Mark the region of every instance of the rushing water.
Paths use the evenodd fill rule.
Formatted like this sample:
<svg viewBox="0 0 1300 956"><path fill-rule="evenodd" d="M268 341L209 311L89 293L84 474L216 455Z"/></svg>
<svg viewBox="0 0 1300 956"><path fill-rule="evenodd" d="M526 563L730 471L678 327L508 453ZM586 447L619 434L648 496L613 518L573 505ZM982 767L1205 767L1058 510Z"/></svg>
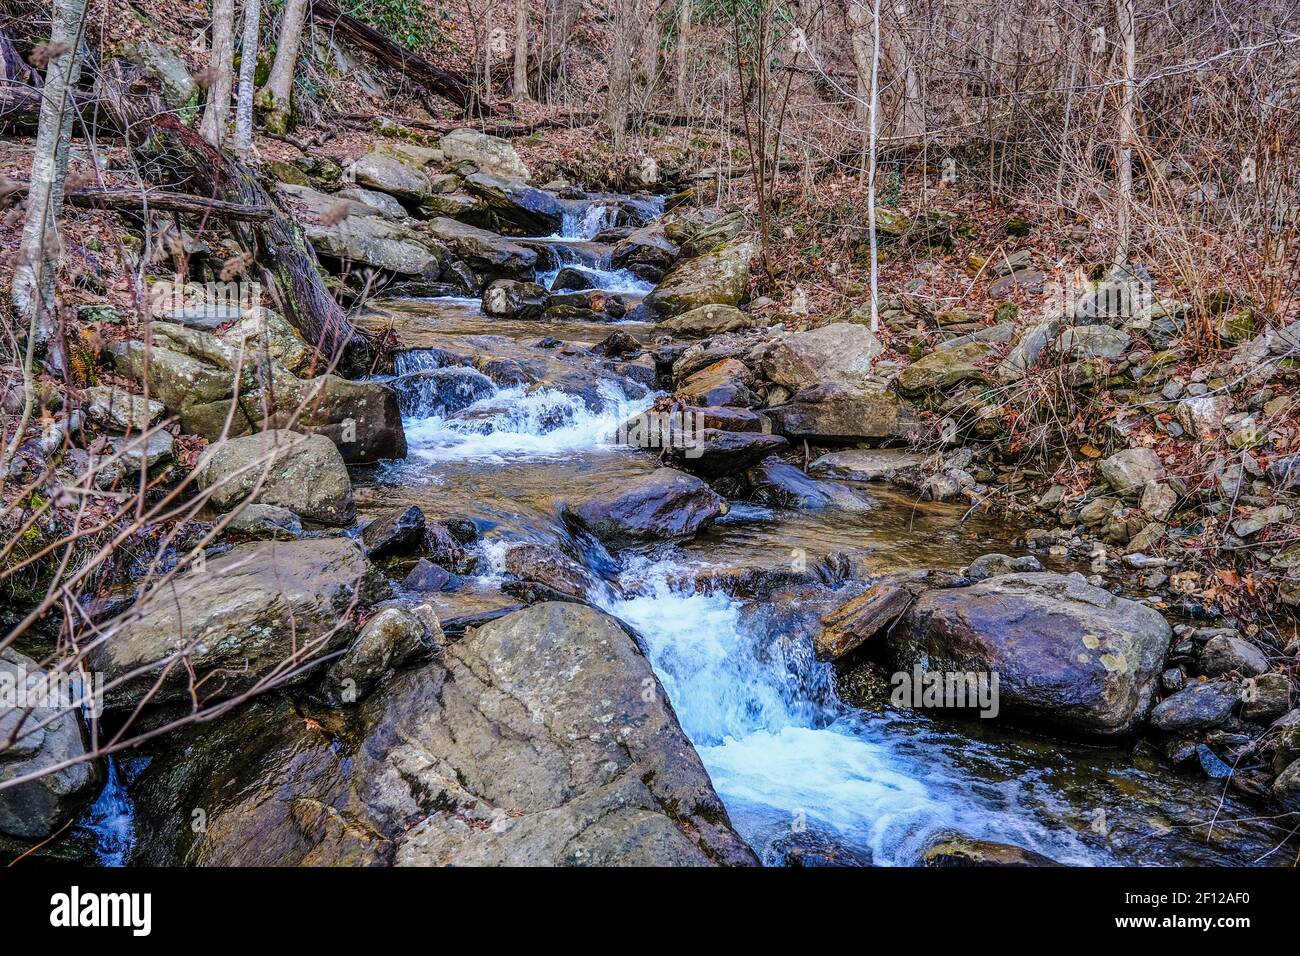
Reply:
<svg viewBox="0 0 1300 956"><path fill-rule="evenodd" d="M107 867L120 867L126 865L135 842L135 834L132 804L126 789L120 778L117 761L110 756L106 761L106 781L104 787L81 821L82 827L91 831L96 837L95 853L99 863Z"/></svg>

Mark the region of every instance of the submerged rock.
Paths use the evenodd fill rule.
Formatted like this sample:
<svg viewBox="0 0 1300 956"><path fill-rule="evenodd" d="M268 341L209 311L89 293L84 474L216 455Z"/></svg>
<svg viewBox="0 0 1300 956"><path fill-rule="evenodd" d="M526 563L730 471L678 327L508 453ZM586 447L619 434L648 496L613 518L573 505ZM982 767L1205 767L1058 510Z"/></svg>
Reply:
<svg viewBox="0 0 1300 956"><path fill-rule="evenodd" d="M726 502L698 478L670 468L659 468L565 506L565 517L604 542L614 544L689 536L727 512Z"/></svg>
<svg viewBox="0 0 1300 956"><path fill-rule="evenodd" d="M1073 735L1105 738L1130 733L1148 712L1173 632L1157 611L1087 584L1081 574L1027 573L994 576L969 587L930 591L921 596L901 624L890 631L888 642L894 664L902 671L921 663L930 671L998 674L1001 712L1013 719L1045 723Z"/></svg>
<svg viewBox="0 0 1300 956"><path fill-rule="evenodd" d="M757 502L778 507L809 509L833 509L851 512L864 512L877 507L877 502L864 493L844 485L808 477L798 468L773 457L748 470L746 476L751 488L751 497Z"/></svg>
<svg viewBox="0 0 1300 956"><path fill-rule="evenodd" d="M616 620L583 605L550 602L522 610L477 628L430 663L400 673L333 726L325 716L308 723L275 698L260 699L225 721L188 730L180 744L166 749L141 772L131 788L137 805L138 863L224 865L754 865L755 856L731 828L724 808L644 656ZM208 827L197 834L189 824L191 807L205 807Z"/></svg>

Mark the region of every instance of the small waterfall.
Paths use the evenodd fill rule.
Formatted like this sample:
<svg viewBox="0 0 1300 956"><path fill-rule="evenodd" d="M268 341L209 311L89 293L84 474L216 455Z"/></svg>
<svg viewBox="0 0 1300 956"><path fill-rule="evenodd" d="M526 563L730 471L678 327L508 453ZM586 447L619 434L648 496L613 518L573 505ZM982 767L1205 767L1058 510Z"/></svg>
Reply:
<svg viewBox="0 0 1300 956"><path fill-rule="evenodd" d="M568 209L563 213L562 234L559 238L585 240L591 240L603 230L614 227L617 223L620 209L619 205L598 201L590 204L580 211Z"/></svg>
<svg viewBox="0 0 1300 956"><path fill-rule="evenodd" d="M399 410L404 417L427 417L431 415L443 415L459 411L496 392L496 386L488 377L474 369L462 366L445 366L442 354L431 350L408 350L395 356L395 375L391 383L398 397Z"/></svg>
<svg viewBox="0 0 1300 956"><path fill-rule="evenodd" d="M806 826L858 850L868 850L877 865L911 865L935 834L948 830L1034 847L1064 862L1098 862L1071 835L1052 830L1016 811L1015 798L974 791L967 772L947 762L936 746L927 747L925 764L913 752L916 740L929 734L928 724L905 715L883 717L860 714L841 702L834 691L832 665L816 661L808 641L748 632L741 619L741 604L721 592L699 593L677 589L666 582L682 577L671 563L633 567L633 576L645 582L642 595L606 601L606 610L628 623L641 635L648 658L727 807L734 825L769 864L782 862L774 844ZM980 745L964 742L964 755Z"/></svg>
<svg viewBox="0 0 1300 956"><path fill-rule="evenodd" d="M126 865L135 843L133 807L125 787L121 782L116 760L111 756L106 759L107 771L107 781L97 799L87 811L80 825L96 835L96 854L101 865L108 867L121 867Z"/></svg>

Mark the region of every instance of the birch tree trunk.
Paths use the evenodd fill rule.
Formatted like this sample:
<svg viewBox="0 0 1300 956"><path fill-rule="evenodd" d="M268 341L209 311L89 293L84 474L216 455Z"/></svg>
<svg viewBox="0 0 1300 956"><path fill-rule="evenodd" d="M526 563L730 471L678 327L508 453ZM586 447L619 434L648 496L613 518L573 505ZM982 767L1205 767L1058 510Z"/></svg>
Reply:
<svg viewBox="0 0 1300 956"><path fill-rule="evenodd" d="M11 298L17 314L27 322L29 330L25 375L29 380L35 346L46 348L46 366L61 373L67 369L56 328L55 289L59 242L58 227L68 163L73 118L72 97L80 72L80 56L87 5L86 0L56 0L50 42L52 52L62 50L48 61L42 94L38 129L33 154L26 217L17 257Z"/></svg>
<svg viewBox="0 0 1300 956"><path fill-rule="evenodd" d="M527 70L528 38L528 0L515 0L515 44L513 62L512 98L517 101L528 101L529 97Z"/></svg>
<svg viewBox="0 0 1300 956"><path fill-rule="evenodd" d="M263 94L262 104L267 110L265 125L269 131L280 134L287 132L291 113L292 90L300 44L309 0L288 0L281 25L276 47L276 53Z"/></svg>
<svg viewBox="0 0 1300 956"><path fill-rule="evenodd" d="M205 139L214 146L221 147L226 137L230 111L233 82L234 32L235 0L214 0L213 10L212 57L213 78L208 90L208 99L201 122L200 130Z"/></svg>
<svg viewBox="0 0 1300 956"><path fill-rule="evenodd" d="M692 17L692 0L679 0L677 31L676 72L676 103L680 110L685 107L688 95L687 76L688 51Z"/></svg>
<svg viewBox="0 0 1300 956"><path fill-rule="evenodd" d="M1132 148L1136 139L1135 120L1135 50L1136 46L1134 0L1117 0L1117 17L1123 55L1124 77L1119 124L1118 184L1119 194L1119 205L1115 259L1116 265L1127 262L1131 247L1132 215Z"/></svg>
<svg viewBox="0 0 1300 956"><path fill-rule="evenodd" d="M257 62L260 21L260 0L245 0L243 23L239 80L236 109L236 123L234 145L237 155L244 161L251 159L252 147L254 82Z"/></svg>
<svg viewBox="0 0 1300 956"><path fill-rule="evenodd" d="M873 14L873 37L870 80L868 167L868 217L871 266L870 278L871 310L870 328L873 333L878 330L879 318L878 272L876 206L876 166L878 95L878 83L881 40L881 0L875 0Z"/></svg>
<svg viewBox="0 0 1300 956"><path fill-rule="evenodd" d="M482 74L482 101L484 105L490 107L493 101L492 90L493 34L493 25L494 13L493 4L489 3L486 7L483 15Z"/></svg>

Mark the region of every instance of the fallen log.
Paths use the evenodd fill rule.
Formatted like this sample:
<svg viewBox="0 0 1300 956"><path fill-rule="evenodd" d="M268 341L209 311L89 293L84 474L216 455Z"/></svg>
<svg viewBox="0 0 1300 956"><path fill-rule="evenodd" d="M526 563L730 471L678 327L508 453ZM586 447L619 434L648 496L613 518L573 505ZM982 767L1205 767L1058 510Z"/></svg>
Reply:
<svg viewBox="0 0 1300 956"><path fill-rule="evenodd" d="M437 66L408 50L362 21L344 12L325 0L316 0L311 5L311 14L314 19L356 47L370 54L382 64L395 70L431 93L449 101L462 109L467 116L482 116L489 112L474 92L467 78L461 75Z"/></svg>
<svg viewBox="0 0 1300 956"><path fill-rule="evenodd" d="M83 189L64 194L64 203L81 208L95 208L136 212L159 211L198 215L218 215L230 220L263 222L271 219L275 213L270 207L205 198L185 194L155 190L121 189ZM15 183L17 194L22 195L28 188L26 183Z"/></svg>

